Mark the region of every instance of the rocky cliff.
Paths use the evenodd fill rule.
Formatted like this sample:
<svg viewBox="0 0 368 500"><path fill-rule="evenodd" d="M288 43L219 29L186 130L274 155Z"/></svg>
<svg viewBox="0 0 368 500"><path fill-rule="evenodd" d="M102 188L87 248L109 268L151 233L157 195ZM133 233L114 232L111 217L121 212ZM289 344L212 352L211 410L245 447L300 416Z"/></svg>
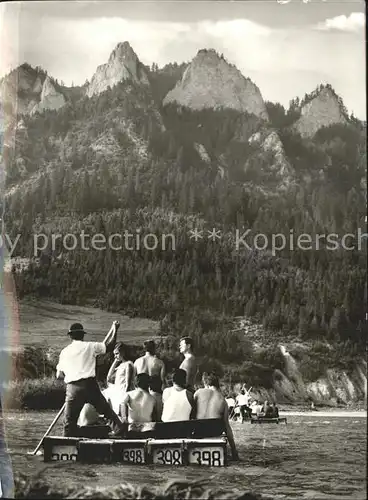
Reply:
<svg viewBox="0 0 368 500"><path fill-rule="evenodd" d="M296 122L293 127L301 136L306 138L314 136L316 132L322 128L337 124L347 124L347 119L346 114L344 111L342 103L330 87L326 86L312 98L307 101L300 109L301 116Z"/></svg>
<svg viewBox="0 0 368 500"><path fill-rule="evenodd" d="M56 110L60 108L65 105L66 101L65 97L61 92L57 91L54 85L49 77L47 76L44 81L42 88L40 97L40 101L32 108L31 113L32 114L36 112L41 112L45 110Z"/></svg>
<svg viewBox="0 0 368 500"><path fill-rule="evenodd" d="M295 174L291 165L286 156L284 148L279 136L275 130L267 129L256 132L248 139L248 143L255 147L258 155L267 155L267 169L263 168L263 174L271 174L277 181L277 187L282 190L288 188L295 178ZM253 157L251 156L247 161L245 165L245 172L252 167Z"/></svg>
<svg viewBox="0 0 368 500"><path fill-rule="evenodd" d="M236 67L230 64L212 49L199 51L185 71L182 77L174 88L166 96L163 101L164 106L173 103L196 110L207 108L228 108L243 112L251 113L265 120L268 119L266 107L259 89L250 79L244 77Z"/></svg>
<svg viewBox="0 0 368 500"><path fill-rule="evenodd" d="M90 97L105 91L109 87L113 88L118 83L124 80L130 80L136 83L147 85L149 84L148 78L145 70L134 51L128 42L124 42L118 44L111 54L107 63L99 66L94 74L86 91L86 95Z"/></svg>
<svg viewBox="0 0 368 500"><path fill-rule="evenodd" d="M7 111L7 115L26 114L30 112L37 103L40 95L45 74L38 71L27 64L23 64L11 72L0 81L0 92L2 104Z"/></svg>
<svg viewBox="0 0 368 500"><path fill-rule="evenodd" d="M8 121L12 116L15 120L17 116L31 114L49 109L57 110L65 104L66 100L58 85L40 68L34 68L27 64L23 64L14 70L0 82L0 94L3 106L6 108Z"/></svg>
<svg viewBox="0 0 368 500"><path fill-rule="evenodd" d="M247 317L237 319L237 331L244 331L245 338L250 341L255 352L259 351L272 345L274 357L280 355L283 360L283 366L274 370L268 389L261 386L253 387L253 397L257 399L276 401L283 404L287 403L308 404L312 401L316 404L334 407L348 407L353 405L367 407L367 363L362 355L355 357L354 361L347 364L330 362L336 354L333 346L327 343L303 342L297 339L277 339L260 324L251 322Z"/></svg>

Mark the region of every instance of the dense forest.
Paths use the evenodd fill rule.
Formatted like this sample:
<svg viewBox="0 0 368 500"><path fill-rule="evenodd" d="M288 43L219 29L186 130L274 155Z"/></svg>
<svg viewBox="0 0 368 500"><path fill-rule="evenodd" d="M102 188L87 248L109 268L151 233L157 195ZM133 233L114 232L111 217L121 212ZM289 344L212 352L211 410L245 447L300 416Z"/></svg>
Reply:
<svg viewBox="0 0 368 500"><path fill-rule="evenodd" d="M273 331L302 340L327 340L334 344L363 346L366 338L366 240L358 241L358 229L365 233L366 195L365 177L366 153L364 125L356 120L322 129L311 140L303 139L289 127L297 118L299 101L290 103L289 110L277 103L266 103L270 123L231 110L194 112L173 106L157 107L159 88L169 89L186 68L171 65L165 72L153 66L150 76L157 90L124 82L91 99L83 98L60 109L24 118L24 129L17 131L15 151L7 150L7 186L10 190L6 202L6 230L13 239L22 234L14 255L32 258L28 271L13 270L19 297L34 294L68 303L82 304L93 301L97 307L165 320L162 330L169 334L189 333L195 337L199 351L224 362L246 354L237 348L242 339L229 333L228 320L235 316L246 315ZM261 232L270 240L277 232L296 238L303 234L353 233L346 242L355 246L355 250L344 250L338 243L332 251L323 239L319 249L304 250L287 248L273 253L270 247L256 249L236 246L236 229L242 232L251 229L248 241ZM59 239L52 249L51 234L73 234L79 237L82 231L92 236L132 233L132 249L83 250L79 244L75 250L66 250ZM278 191L279 172L274 167L272 154L247 140L258 130L263 135L276 130L293 173L288 190ZM138 248L136 241L149 233L174 235L175 245L149 250ZM50 234L49 246L34 256L32 235L36 233ZM203 237L194 242L191 232L195 227L203 231ZM213 241L208 232L215 228L221 232L221 239Z"/></svg>

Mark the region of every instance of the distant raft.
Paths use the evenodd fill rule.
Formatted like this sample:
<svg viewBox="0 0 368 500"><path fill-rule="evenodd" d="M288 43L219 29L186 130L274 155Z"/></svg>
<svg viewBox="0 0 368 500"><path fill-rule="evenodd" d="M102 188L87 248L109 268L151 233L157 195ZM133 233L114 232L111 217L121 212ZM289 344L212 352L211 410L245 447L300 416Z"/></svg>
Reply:
<svg viewBox="0 0 368 500"><path fill-rule="evenodd" d="M282 423L287 424L287 418L285 417L272 418L262 417L252 417L250 421L251 424L270 424L274 423L277 424Z"/></svg>

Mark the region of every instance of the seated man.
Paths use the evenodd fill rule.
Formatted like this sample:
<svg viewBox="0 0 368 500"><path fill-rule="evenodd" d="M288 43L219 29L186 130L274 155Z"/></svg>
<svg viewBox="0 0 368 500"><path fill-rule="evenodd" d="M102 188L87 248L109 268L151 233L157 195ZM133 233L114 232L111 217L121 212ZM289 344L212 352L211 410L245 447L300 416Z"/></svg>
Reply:
<svg viewBox="0 0 368 500"><path fill-rule="evenodd" d="M262 410L262 404L257 400L256 400L252 403L251 408L252 414L256 415L257 417L261 416Z"/></svg>
<svg viewBox="0 0 368 500"><path fill-rule="evenodd" d="M205 387L196 391L194 395L195 404L197 409L196 414L196 419L223 419L225 426L228 439L232 454L233 460L239 460L231 427L229 421L228 406L225 399L220 390L219 378L214 374L210 374L204 373L202 379L203 383Z"/></svg>
<svg viewBox="0 0 368 500"><path fill-rule="evenodd" d="M162 386L162 382L160 376L152 376L154 377L150 377L150 394L155 398L156 404L156 419L158 422L161 421L162 413L163 409L162 392L161 388Z"/></svg>
<svg viewBox="0 0 368 500"><path fill-rule="evenodd" d="M162 399L163 401L162 422L183 421L192 419L195 415L195 411L193 393L186 389L187 381L187 374L185 370L181 369L177 369L173 376L173 386L164 389Z"/></svg>
<svg viewBox="0 0 368 500"><path fill-rule="evenodd" d="M269 402L266 400L263 405L262 410L262 412L261 416L265 417L270 418L271 413L272 411Z"/></svg>
<svg viewBox="0 0 368 500"><path fill-rule="evenodd" d="M136 376L136 389L133 390L126 393L122 401L120 411L122 421L126 423L141 423L154 422L156 419L155 411L156 405L156 400L149 392L149 388L150 378L148 374L144 373L141 373Z"/></svg>
<svg viewBox="0 0 368 500"><path fill-rule="evenodd" d="M275 418L279 418L279 411L277 405L274 403L272 403L270 409L270 417Z"/></svg>

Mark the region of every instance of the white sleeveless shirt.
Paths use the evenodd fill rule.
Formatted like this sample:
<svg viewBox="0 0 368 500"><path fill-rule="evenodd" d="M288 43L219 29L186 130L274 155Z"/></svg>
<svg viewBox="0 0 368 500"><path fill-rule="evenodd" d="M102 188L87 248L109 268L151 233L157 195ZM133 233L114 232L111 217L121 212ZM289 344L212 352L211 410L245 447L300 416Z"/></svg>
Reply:
<svg viewBox="0 0 368 500"><path fill-rule="evenodd" d="M190 415L192 410L192 406L189 401L187 395L187 391L188 390L172 386L164 390L162 399L163 401L162 422L179 421L190 420Z"/></svg>

